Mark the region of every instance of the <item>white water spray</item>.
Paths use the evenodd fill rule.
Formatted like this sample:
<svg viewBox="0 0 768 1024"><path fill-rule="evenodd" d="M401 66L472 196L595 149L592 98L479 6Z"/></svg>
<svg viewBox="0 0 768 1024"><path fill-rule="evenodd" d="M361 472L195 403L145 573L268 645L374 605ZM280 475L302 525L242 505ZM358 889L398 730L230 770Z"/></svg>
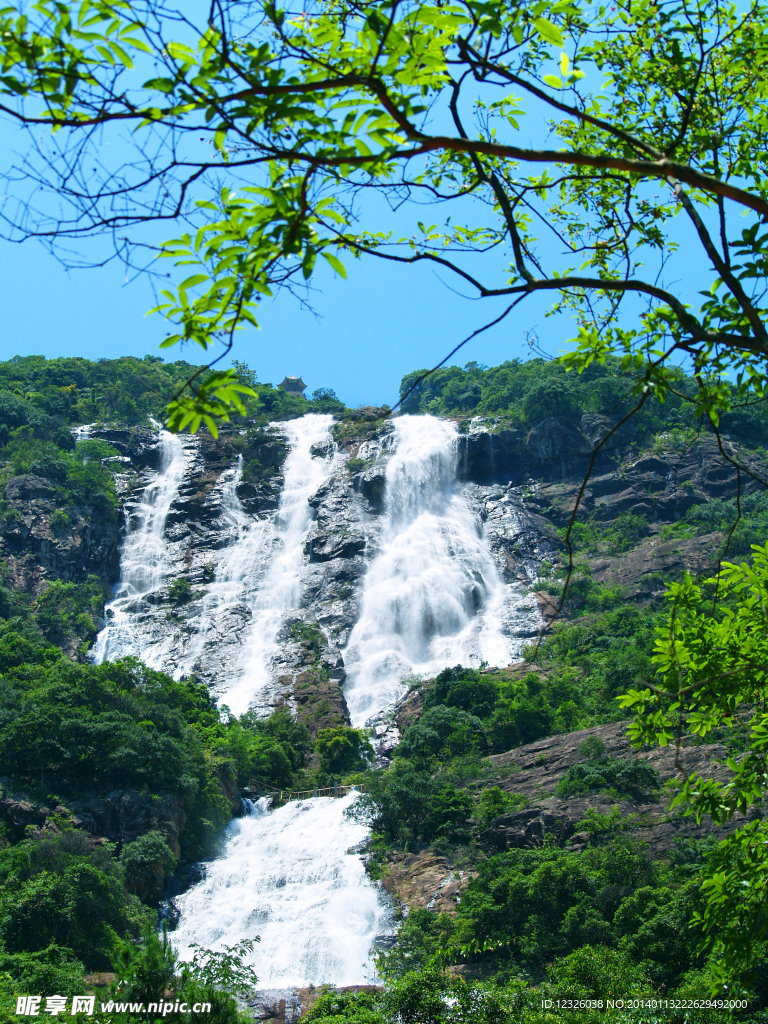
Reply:
<svg viewBox="0 0 768 1024"><path fill-rule="evenodd" d="M329 477L335 462L334 456L312 454L312 449L328 443L333 418L329 415L310 414L282 425L289 439L291 450L284 464L284 484L278 511L271 528L271 559L252 603L252 625L249 640L241 662L242 672L222 693L220 700L236 714L244 713L254 702L265 707L274 705L278 697L273 677L272 662L279 649L276 637L288 613L299 608L301 597L301 571L304 560L304 545L313 518L309 500Z"/></svg>
<svg viewBox="0 0 768 1024"><path fill-rule="evenodd" d="M261 940L249 958L264 989L327 983L342 986L373 982L375 974L369 955L376 935L393 927L387 906L368 880L361 857L345 851L366 838L367 828L345 818L344 811L357 796L350 793L342 799L324 798L290 803L268 813L265 800L258 801L251 816L233 820L224 857L208 864L205 879L178 899L183 917L172 939L184 958L191 958L191 942L215 950L258 934Z"/></svg>
<svg viewBox="0 0 768 1024"><path fill-rule="evenodd" d="M446 666L485 661L492 665L509 664L516 646L505 631L506 606L511 594L501 579L479 525L457 481L456 426L429 416L404 416L395 420L396 446L386 468L385 520L379 553L370 566L364 584L361 615L352 632L344 655L348 681L345 694L353 724L359 726L401 696L405 677L434 675Z"/></svg>
<svg viewBox="0 0 768 1024"><path fill-rule="evenodd" d="M170 564L170 551L165 535L165 522L176 496L187 465L180 436L160 430L161 470L144 490L134 526L129 525L121 558L121 577L114 600L106 606L108 622L97 638L92 653L93 660L97 663L131 655L137 656L155 668L153 655L157 653L143 642L142 622L152 615L153 609L147 599L167 582Z"/></svg>

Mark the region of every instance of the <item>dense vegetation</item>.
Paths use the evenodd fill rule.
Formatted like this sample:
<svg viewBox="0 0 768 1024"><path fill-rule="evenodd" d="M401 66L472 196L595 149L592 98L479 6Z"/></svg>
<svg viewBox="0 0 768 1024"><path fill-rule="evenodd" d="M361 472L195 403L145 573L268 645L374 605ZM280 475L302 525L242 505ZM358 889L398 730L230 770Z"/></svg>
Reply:
<svg viewBox="0 0 768 1024"><path fill-rule="evenodd" d="M54 807L61 798L100 792L123 786L146 792L150 800L170 795L180 800L187 818L182 838L182 852L186 859L196 859L210 851L222 825L232 816L232 795L254 778L268 779L273 786L289 786L295 771L303 766L309 747L309 734L284 711L276 711L269 719L222 717L206 686L187 679L178 683L132 659L98 665L74 664L56 648L26 638L16 651L17 665L6 663L0 681L0 776L9 777Z"/></svg>
<svg viewBox="0 0 768 1024"><path fill-rule="evenodd" d="M578 423L585 414L607 415L619 420L637 404L637 396L632 396L635 380L623 372L619 359L609 358L603 364L593 363L579 374L569 372L560 361L537 358L525 361L515 359L490 368L472 361L464 367L446 365L420 380L428 371L415 371L403 377L400 388L403 412L456 417L468 424L468 417L480 416L488 419L493 429L509 426L530 427L548 417L558 417ZM695 431L712 429L707 420L696 414L696 407L690 400L697 391L697 381L679 369L674 393L667 393L664 403L648 403L633 417L629 428L640 444L663 432L675 432L681 440L695 436ZM768 438L768 408L754 396L750 400L722 416L720 422L721 432L747 438L751 446L763 444Z"/></svg>
<svg viewBox="0 0 768 1024"><path fill-rule="evenodd" d="M417 909L404 920L397 945L379 961L393 993L421 978L440 975L439 965L456 964L479 982L468 988L504 1022L562 1020L557 1012L541 1013L542 997L588 998L700 999L713 985L719 958L702 950L703 930L692 920L705 912L701 870L713 871L721 850L717 835L698 840L678 839L669 858L653 860L635 833L648 822L628 808L664 797L654 768L632 757L609 757L601 740L593 736L580 745L581 760L566 770L555 791L561 799L601 793L613 804L609 812L589 808L575 830L589 838L585 851L565 849L550 835L537 847L496 852L485 831L498 817L526 809L529 799L514 792L514 776L490 763L485 753L516 746L563 728L555 714L558 672L598 697L597 708L605 721L620 714L615 697L631 679L633 659L647 662L655 613L628 608L561 626L546 643L546 668L508 679L502 673L449 669L424 686L423 713L405 732L389 771L372 775L367 792L352 810L373 828L374 871L386 872L390 857L425 850L446 857L453 868L477 871L452 914ZM758 1022L768 1018L768 950L760 946L742 980L742 993L749 996L751 1012L740 1019ZM724 1019L722 1010L692 1009L634 1016L584 1012L575 1019L711 1022ZM387 1002L333 1002L329 996L326 1021L356 1020L355 1012L371 1011L370 1021L389 1021ZM507 733L508 744L493 745L501 720L514 727L520 706L530 734ZM593 678L577 664L588 665L590 649L596 650ZM615 683L610 658L620 656ZM428 1020L465 1021L449 1015Z"/></svg>
<svg viewBox="0 0 768 1024"><path fill-rule="evenodd" d="M149 415L163 420L167 404L184 383L199 367L180 360L168 364L157 356L92 360L76 357L48 359L42 356L16 357L0 363L0 443L5 444L18 427L29 423L35 428L96 422L118 422L130 425L145 424ZM345 407L328 388L317 389L309 401L286 392L270 383L259 383L256 373L244 363L237 363L236 368L242 381L258 393L245 401L248 415L258 422L295 417L306 412L343 412Z"/></svg>
<svg viewBox="0 0 768 1024"><path fill-rule="evenodd" d="M581 798L599 792L614 805L609 813L588 810L578 829L589 837L586 851L574 852L548 839L540 847L496 853L483 834L500 816L526 809L528 802L488 757L547 736L627 718L616 698L658 671L651 657L662 610L625 601L621 588L600 586L590 577L589 553L628 551L647 535L648 523L626 513L609 527L583 519L574 534L579 555L564 620L515 669L489 672L453 667L421 687L422 704L387 771L370 771L372 750L366 733L342 725L321 730L315 740L283 710L266 719L222 713L196 679L176 681L131 659L99 666L85 663L85 654L103 619L104 582L92 575L79 582L52 579L36 596L14 588L9 577L0 588L0 777L3 790L47 807L55 828L0 833L0 997L26 991L80 993L85 972L115 969L124 993L163 983L170 992L214 992L216 1024L236 1024L238 1009L211 981L221 963L182 969L165 939L153 932L158 896L179 865L211 854L243 787L310 789L341 780L367 784L356 811L373 826L371 871L383 874L389 856L426 850L477 872L453 914L416 911L403 923L398 944L381 958L384 994L325 994L306 1019L318 1022L472 1024L563 1020L539 1005L544 998L669 995L700 997L712 980L712 961L698 949L703 933L688 923L704 906L699 872L717 852L714 840L679 842L667 860L652 860L635 835L638 818L625 812L628 803L662 797L654 770L589 743L558 785L558 796ZM104 361L27 359L0 364L0 458L4 481L25 473L49 480L55 504L51 525L64 531L78 515L114 527L119 517L113 471L121 466L115 449L102 440L75 441L69 427L95 418L141 424L160 408L189 367L153 359ZM574 378L555 365L533 362L494 368L450 368L408 399L408 410L492 417L500 426L531 423L549 412L576 420L584 414L621 412L624 381L612 365ZM177 809L184 822L176 848L156 829L121 844L95 842L65 808L125 787L152 806ZM281 455L266 422L310 410L343 412L332 393L319 394L309 403L257 382L247 366L239 372L258 391L243 438L244 479L262 480L279 470ZM638 420L637 447L652 450L661 435L685 447L700 427L674 399ZM731 527L735 497L694 504L664 535L682 537ZM759 492L743 495L734 544L743 551L768 522L764 496ZM752 1000L751 1021L764 1019L766 960L760 946L744 985ZM766 438L761 405L745 413L752 443ZM543 588L559 594L565 568L545 563ZM291 636L319 650L320 636L304 623L294 623ZM721 1018L705 1009L687 1017L668 1013L657 1019L704 1024ZM169 601L181 606L193 596L187 579L171 583ZM361 429L353 415L339 423L340 436ZM236 962L226 967L229 988L244 974ZM3 504L6 530L15 528L10 503ZM464 984L447 966L482 980Z"/></svg>
<svg viewBox="0 0 768 1024"><path fill-rule="evenodd" d="M98 843L82 830L67 805L76 800L85 809L112 790L133 790L135 801L177 812L182 822L179 857L188 862L213 853L222 828L239 804L239 789L256 779L287 786L300 779L311 746L307 731L283 711L266 718L221 716L206 687L191 680L176 682L132 659L98 666L73 663L41 636L32 615L3 620L3 657L0 675L0 774L7 794L19 792L48 809L49 827L21 838L6 826L0 833L0 991L78 994L84 992L83 972L112 969L128 956L138 956L135 946L119 942L143 937L147 957L153 948L157 900L179 860L162 834L153 830L121 845ZM232 1002L218 1007L221 1021L238 1019ZM194 988L191 975L178 985Z"/></svg>

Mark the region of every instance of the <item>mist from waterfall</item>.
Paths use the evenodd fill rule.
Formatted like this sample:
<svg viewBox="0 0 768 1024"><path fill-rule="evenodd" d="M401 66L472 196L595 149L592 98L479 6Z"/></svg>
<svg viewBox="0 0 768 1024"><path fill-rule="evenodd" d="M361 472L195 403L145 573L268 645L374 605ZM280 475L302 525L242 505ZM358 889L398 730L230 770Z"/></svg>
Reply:
<svg viewBox="0 0 768 1024"><path fill-rule="evenodd" d="M344 656L347 679L345 695L353 724L359 726L396 700L402 693L404 679L433 675L449 665L487 662L491 665L509 664L515 645L504 629L509 590L500 577L477 517L471 511L463 488L457 481L457 432L454 424L429 416L403 416L395 420L395 449L386 467L385 516L379 550L365 576L360 617L352 630Z"/></svg>
<svg viewBox="0 0 768 1024"><path fill-rule="evenodd" d="M161 468L144 490L133 522L129 522L121 556L120 577L113 600L106 605L107 624L96 639L91 658L97 663L131 655L136 656L152 667L163 667L155 662L161 657L159 648L165 645L146 644L141 624L152 614L153 608L148 598L165 584L169 569L169 548L165 536L165 523L172 504L176 498L186 469L186 460L182 441L178 435L161 430L159 436L161 455Z"/></svg>
<svg viewBox="0 0 768 1024"><path fill-rule="evenodd" d="M265 798L253 805L251 815L230 822L225 855L207 865L204 880L177 899L182 918L172 940L184 959L192 958L191 943L215 950L258 935L261 939L248 958L264 988L332 984L340 986L374 982L375 972L369 955L377 933L393 931L394 925L386 902L368 879L361 856L346 851L367 838L367 828L348 819L344 812L357 795L352 792L342 799L324 798L289 803L273 811L267 811Z"/></svg>
<svg viewBox="0 0 768 1024"><path fill-rule="evenodd" d="M239 715L253 705L266 711L279 697L272 668L274 658L279 652L277 636L289 612L299 609L301 600L301 571L304 560L304 545L313 519L309 500L329 477L337 460L328 449L333 416L310 414L281 425L289 440L290 450L283 467L284 483L277 513L271 525L271 549L269 563L251 604L252 623L238 673L220 695L220 702Z"/></svg>

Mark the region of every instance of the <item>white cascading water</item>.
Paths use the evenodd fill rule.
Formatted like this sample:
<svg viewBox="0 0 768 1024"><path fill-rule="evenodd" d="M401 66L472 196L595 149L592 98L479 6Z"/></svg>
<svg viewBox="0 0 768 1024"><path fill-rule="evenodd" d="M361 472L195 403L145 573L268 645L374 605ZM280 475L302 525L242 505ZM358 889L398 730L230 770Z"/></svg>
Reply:
<svg viewBox="0 0 768 1024"><path fill-rule="evenodd" d="M301 599L301 571L304 559L304 546L312 520L312 510L308 501L330 475L335 463L334 456L313 456L312 449L328 443L333 419L330 415L311 414L282 424L291 446L283 468L284 484L277 513L271 527L271 557L251 606L252 624L248 641L241 660L239 673L220 695L220 703L226 704L234 714L241 714L254 704L267 711L277 700L272 668L273 659L279 650L276 637L288 613L299 608Z"/></svg>
<svg viewBox="0 0 768 1024"><path fill-rule="evenodd" d="M121 576L114 600L106 605L107 624L97 638L92 653L93 660L97 663L131 655L139 657L146 663L155 667L153 646L143 642L142 622L153 611L146 599L164 584L168 575L169 548L165 536L165 523L172 504L177 496L187 464L180 436L160 430L161 470L144 490L134 525L129 524L121 557Z"/></svg>
<svg viewBox="0 0 768 1024"><path fill-rule="evenodd" d="M359 726L394 702L402 693L405 678L433 675L449 665L486 662L500 666L511 662L515 643L503 630L509 590L500 577L479 524L457 482L457 433L454 424L428 416L402 416L395 420L395 449L386 467L385 518L378 555L369 567L364 585L360 618L354 626L344 655L347 680L345 695L353 725Z"/></svg>
<svg viewBox="0 0 768 1024"><path fill-rule="evenodd" d="M342 986L373 982L375 972L369 956L376 935L392 929L391 914L368 878L360 856L345 852L366 838L367 828L350 820L343 814L357 795L352 793L341 799L325 798L288 803L274 811L266 812L266 798L253 805L250 815L231 822L225 855L207 866L205 879L180 897L181 922L172 940L184 959L192 958L191 943L215 950L258 935L261 940L248 959L264 989L327 983Z"/></svg>

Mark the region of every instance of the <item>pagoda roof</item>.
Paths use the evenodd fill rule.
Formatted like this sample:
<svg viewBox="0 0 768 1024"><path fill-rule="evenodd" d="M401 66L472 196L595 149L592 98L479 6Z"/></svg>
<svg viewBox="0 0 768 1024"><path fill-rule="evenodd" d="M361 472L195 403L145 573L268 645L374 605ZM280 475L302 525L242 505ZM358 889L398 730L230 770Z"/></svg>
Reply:
<svg viewBox="0 0 768 1024"><path fill-rule="evenodd" d="M291 375L285 377L279 386L287 389L288 390L305 390L307 386L302 380L301 377L296 377Z"/></svg>

